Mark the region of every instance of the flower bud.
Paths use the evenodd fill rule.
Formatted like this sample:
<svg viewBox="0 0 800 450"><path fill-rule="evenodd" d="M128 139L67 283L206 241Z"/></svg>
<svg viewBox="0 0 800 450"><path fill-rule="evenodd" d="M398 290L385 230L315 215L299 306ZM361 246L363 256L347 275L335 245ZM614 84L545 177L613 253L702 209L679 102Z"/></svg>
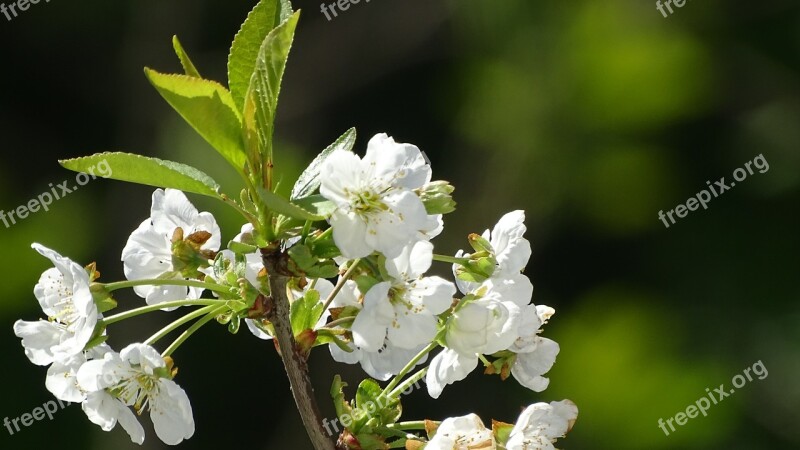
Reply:
<svg viewBox="0 0 800 450"><path fill-rule="evenodd" d="M416 190L425 207L427 213L432 215L437 214L447 214L453 212L456 206L456 202L452 198L454 187L445 181L433 181Z"/></svg>

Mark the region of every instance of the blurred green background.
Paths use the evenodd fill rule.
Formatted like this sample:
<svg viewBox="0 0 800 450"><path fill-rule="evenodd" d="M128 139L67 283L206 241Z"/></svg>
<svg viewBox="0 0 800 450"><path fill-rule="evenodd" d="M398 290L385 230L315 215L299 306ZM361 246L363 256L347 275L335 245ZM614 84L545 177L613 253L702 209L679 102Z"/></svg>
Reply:
<svg viewBox="0 0 800 450"><path fill-rule="evenodd" d="M420 391L405 399L405 418L440 418L477 411L487 424L492 417L512 423L526 404L570 398L580 406L576 428L559 449L800 449L800 289L797 282L800 265L800 4L793 0L752 2L692 1L665 19L650 1L380 0L359 3L329 23L319 11L319 2L295 0L295 7L304 10L286 76L279 112L277 164L288 183L316 153L351 125L359 128L360 153L371 134L386 131L400 141L416 143L432 160L436 177L453 182L460 210L447 217L446 233L435 241L441 254L465 247L465 235L490 227L507 210L526 209L534 254L527 271L536 286L535 301L558 310L544 332L562 347L548 390L538 395L476 371L465 381L448 388L436 403ZM60 168L55 160L107 150L125 150L195 164L221 182L228 192L238 192L237 179L218 156L164 103L143 77L142 67L179 72L169 39L177 33L204 76L224 81L227 46L254 1L192 0L83 0L36 4L9 23L1 15L0 209L10 210L74 175ZM96 260L106 282L123 278L119 255L129 233L148 215L151 189L103 180L94 182L10 228L0 227L2 290L0 321L4 390L0 403L0 417L17 417L52 398L43 385L46 369L29 364L11 327L18 318L33 320L40 315L31 289L48 263L28 247L36 240L86 264ZM273 347L244 332L234 336L218 325L201 331L174 356L182 372L178 380L192 400L198 432L182 448L304 449L309 447ZM120 429L104 434L74 405L11 436L0 428L1 449L138 449ZM760 359L769 372L667 437L657 425ZM667 230L656 215L677 205L762 153L770 171L755 174ZM355 366L336 366L324 349L311 357L312 375L327 418L334 415L326 395L333 373L353 382L363 375ZM146 338L170 319L165 314L112 328L112 346ZM238 232L237 217L204 199L192 197L200 209L215 212L228 240ZM147 449L163 448L145 419ZM119 297L122 307L142 304L131 291Z"/></svg>

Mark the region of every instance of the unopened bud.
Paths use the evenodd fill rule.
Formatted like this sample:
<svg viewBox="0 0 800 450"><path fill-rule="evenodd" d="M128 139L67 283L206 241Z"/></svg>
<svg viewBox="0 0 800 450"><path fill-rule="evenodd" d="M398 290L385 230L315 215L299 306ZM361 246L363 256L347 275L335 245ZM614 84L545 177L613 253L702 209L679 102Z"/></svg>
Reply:
<svg viewBox="0 0 800 450"><path fill-rule="evenodd" d="M427 184L417 192L425 207L428 214L447 214L455 210L456 204L452 197L454 187L445 181L435 181Z"/></svg>

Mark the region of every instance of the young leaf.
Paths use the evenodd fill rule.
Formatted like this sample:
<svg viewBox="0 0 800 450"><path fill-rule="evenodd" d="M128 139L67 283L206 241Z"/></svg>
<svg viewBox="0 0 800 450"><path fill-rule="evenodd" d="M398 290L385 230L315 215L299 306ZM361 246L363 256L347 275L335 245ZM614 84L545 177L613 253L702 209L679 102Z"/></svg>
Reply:
<svg viewBox="0 0 800 450"><path fill-rule="evenodd" d="M262 43L268 34L291 14L291 5L285 0L261 0L250 13L235 37L230 52L228 62L228 69L229 87L235 104L239 111L243 110L244 100Z"/></svg>
<svg viewBox="0 0 800 450"><path fill-rule="evenodd" d="M306 210L275 193L269 191L260 187L257 188L258 193L262 201L268 208L277 213L290 217L298 219L316 221L324 220L325 218Z"/></svg>
<svg viewBox="0 0 800 450"><path fill-rule="evenodd" d="M249 151L257 150L259 154L259 163L269 165L272 161L272 141L277 104L280 87L289 52L293 41L294 33L299 17L299 10L268 34L260 48L244 102L243 111L245 127L244 131Z"/></svg>
<svg viewBox="0 0 800 450"><path fill-rule="evenodd" d="M202 78L200 74L197 70L190 58L182 46L177 36L173 36L173 47L175 52L178 57L185 72L187 76Z"/></svg>
<svg viewBox="0 0 800 450"><path fill-rule="evenodd" d="M110 153L101 153L90 156L58 161L63 167L79 172L92 173L100 164L104 164L109 168L105 171L110 172L107 178L164 188L172 188L184 191L218 198L219 185L209 176L197 169L180 163L132 154L116 152Z"/></svg>
<svg viewBox="0 0 800 450"><path fill-rule="evenodd" d="M239 172L243 171L246 159L241 132L241 119L231 97L230 92L218 83L185 75L174 75L162 74L150 69L145 69L146 76L167 102L210 144Z"/></svg>
<svg viewBox="0 0 800 450"><path fill-rule="evenodd" d="M320 173L324 163L331 154L337 150L352 151L354 145L356 140L356 128L350 128L333 143L321 152L301 174L294 186L290 197L292 200L307 197L319 188L320 184Z"/></svg>

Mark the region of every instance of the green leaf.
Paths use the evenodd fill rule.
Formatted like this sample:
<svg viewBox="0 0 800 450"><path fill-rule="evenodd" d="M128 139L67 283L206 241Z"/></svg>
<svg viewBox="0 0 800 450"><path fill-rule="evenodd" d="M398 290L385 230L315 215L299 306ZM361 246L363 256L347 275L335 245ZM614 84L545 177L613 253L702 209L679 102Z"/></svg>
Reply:
<svg viewBox="0 0 800 450"><path fill-rule="evenodd" d="M215 150L239 172L243 171L246 160L241 131L241 118L233 102L230 92L218 83L186 75L162 74L146 68L145 75L162 96Z"/></svg>
<svg viewBox="0 0 800 450"><path fill-rule="evenodd" d="M260 48L244 102L243 108L244 132L249 155L258 154L258 159L251 156L250 161L254 166L272 163L272 142L277 105L281 83L299 15L299 11L268 34Z"/></svg>
<svg viewBox="0 0 800 450"><path fill-rule="evenodd" d="M336 209L336 205L332 202L320 195L313 195L291 202L317 216L324 218L329 218Z"/></svg>
<svg viewBox="0 0 800 450"><path fill-rule="evenodd" d="M277 26L288 18L291 13L291 4L286 0L261 0L249 14L233 41L228 60L228 76L230 90L238 111L242 111L245 98L262 44L269 33Z"/></svg>
<svg viewBox="0 0 800 450"><path fill-rule="evenodd" d="M331 396L333 401L337 417L341 418L346 414L351 416L352 410L348 401L345 400L343 390L348 384L342 381L341 376L337 374L334 378L330 391Z"/></svg>
<svg viewBox="0 0 800 450"><path fill-rule="evenodd" d="M172 188L184 191L218 198L219 185L210 177L196 168L180 163L132 154L116 152L101 153L90 156L58 161L63 167L78 172L89 172L102 165L106 166L107 178L164 188Z"/></svg>
<svg viewBox="0 0 800 450"><path fill-rule="evenodd" d="M298 219L315 221L324 220L324 218L304 209L297 205L292 203L287 199L275 193L269 191L261 187L256 187L257 191L262 201L268 208L277 213L290 217Z"/></svg>
<svg viewBox="0 0 800 450"><path fill-rule="evenodd" d="M319 188L320 184L320 173L324 163L330 155L337 150L352 151L354 145L356 140L356 128L350 128L333 143L321 152L301 174L294 186L290 197L292 200L307 197Z"/></svg>
<svg viewBox="0 0 800 450"><path fill-rule="evenodd" d="M371 379L365 379L359 385L356 392L355 400L356 408L365 413L365 416L350 428L356 433L371 419L378 419L378 425L384 425L396 422L400 417L402 410L399 400L382 397L382 389L376 381Z"/></svg>
<svg viewBox="0 0 800 450"><path fill-rule="evenodd" d="M318 291L310 289L300 298L291 303L290 308L290 321L292 326L293 332L295 336L306 330L312 329L318 320L322 310L316 306L320 303L320 295Z"/></svg>
<svg viewBox="0 0 800 450"><path fill-rule="evenodd" d="M198 78L202 78L200 74L197 70L190 58L182 46L177 36L173 36L173 47L175 52L178 57L185 72L189 76Z"/></svg>

